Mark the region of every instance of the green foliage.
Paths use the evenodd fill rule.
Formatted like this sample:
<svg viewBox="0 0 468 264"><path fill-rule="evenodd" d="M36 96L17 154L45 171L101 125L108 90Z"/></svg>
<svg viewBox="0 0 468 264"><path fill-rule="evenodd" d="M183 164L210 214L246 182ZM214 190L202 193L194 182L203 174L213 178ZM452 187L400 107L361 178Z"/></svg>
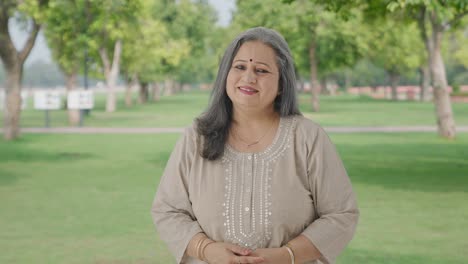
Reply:
<svg viewBox="0 0 468 264"><path fill-rule="evenodd" d="M377 66L367 59L363 59L358 62L351 70L351 86L360 86L364 87L368 86L373 87L381 86L386 84L386 71L382 68Z"/></svg>
<svg viewBox="0 0 468 264"><path fill-rule="evenodd" d="M80 1L50 1L48 10L45 31L45 35L54 59L63 71L67 74L75 73L79 71L80 67L84 60L84 53L87 46L88 38L86 32L87 24L88 22L86 16L86 2L82 0Z"/></svg>
<svg viewBox="0 0 468 264"><path fill-rule="evenodd" d="M407 74L413 71L423 63L425 58L423 51L424 51L424 47L419 35L418 29L415 23L407 24L400 23L394 20L382 20L369 25L369 32L372 32L372 37L370 40L370 48L368 54L369 58L377 65L382 67L387 71L398 75Z"/></svg>
<svg viewBox="0 0 468 264"><path fill-rule="evenodd" d="M16 2L18 3L18 7L17 11L19 11L21 16L22 15L26 15L29 19L30 18L34 19L37 23L41 24L45 22L47 18L47 7L49 0L25 0L23 1L13 1L11 2Z"/></svg>
<svg viewBox="0 0 468 264"><path fill-rule="evenodd" d="M183 83L195 83L205 81L210 81L214 79L214 72L217 67L219 54L219 49L217 45L222 34L222 30L216 26L217 17L214 8L206 1L197 1L183 0L170 3L162 17L167 24L171 37L179 41L186 42L189 46L188 53L181 57L181 60L177 67L173 67L169 64L168 70L174 78Z"/></svg>
<svg viewBox="0 0 468 264"><path fill-rule="evenodd" d="M177 40L171 38L168 26L162 19L155 16L157 5L155 1L142 1L142 11L138 17L138 23L126 32L125 43L122 56L122 71L128 77L134 75L138 76L139 80L147 83L161 80L165 73L164 65L171 65L174 67L178 66L183 57L187 55L189 50L189 44L185 39Z"/></svg>

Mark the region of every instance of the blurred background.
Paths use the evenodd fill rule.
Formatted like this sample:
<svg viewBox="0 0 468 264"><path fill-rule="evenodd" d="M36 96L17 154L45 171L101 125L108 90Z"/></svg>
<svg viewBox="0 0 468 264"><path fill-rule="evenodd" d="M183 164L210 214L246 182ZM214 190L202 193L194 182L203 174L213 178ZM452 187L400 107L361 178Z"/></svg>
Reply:
<svg viewBox="0 0 468 264"><path fill-rule="evenodd" d="M1 111L0 170L0 263L174 263L173 259L153 227L149 211L156 188L168 157L183 128L190 125L207 105L219 62L226 47L237 34L251 27L262 26L275 29L287 39L295 61L300 108L304 115L324 126L339 150L357 193L362 215L355 238L340 257L337 263L467 263L468 183L468 0L443 1L439 0L335 0L250 0L0 0L0 107Z"/></svg>

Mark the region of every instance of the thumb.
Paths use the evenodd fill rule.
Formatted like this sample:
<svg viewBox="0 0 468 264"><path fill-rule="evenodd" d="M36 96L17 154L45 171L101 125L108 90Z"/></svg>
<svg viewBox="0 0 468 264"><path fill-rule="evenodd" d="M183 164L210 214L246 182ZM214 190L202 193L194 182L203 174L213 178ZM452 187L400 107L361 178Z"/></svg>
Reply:
<svg viewBox="0 0 468 264"><path fill-rule="evenodd" d="M229 244L228 249L232 251L234 253L238 255L246 256L247 255L251 254L252 251L250 249L242 247L237 245L231 244Z"/></svg>

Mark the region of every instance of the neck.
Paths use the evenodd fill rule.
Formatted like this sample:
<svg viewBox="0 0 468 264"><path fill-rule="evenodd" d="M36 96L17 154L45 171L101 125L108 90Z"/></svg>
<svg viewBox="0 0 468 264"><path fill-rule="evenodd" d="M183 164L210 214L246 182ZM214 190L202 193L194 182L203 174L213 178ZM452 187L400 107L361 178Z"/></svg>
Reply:
<svg viewBox="0 0 468 264"><path fill-rule="evenodd" d="M254 111L238 109L233 108L233 125L240 127L245 127L258 128L267 125L271 124L273 120L275 120L280 116L273 109L260 111Z"/></svg>

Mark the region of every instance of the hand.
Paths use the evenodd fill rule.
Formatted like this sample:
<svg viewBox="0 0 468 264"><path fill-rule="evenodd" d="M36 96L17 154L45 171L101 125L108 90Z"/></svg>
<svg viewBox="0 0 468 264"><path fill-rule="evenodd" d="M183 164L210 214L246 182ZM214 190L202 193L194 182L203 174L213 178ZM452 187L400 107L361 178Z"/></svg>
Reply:
<svg viewBox="0 0 468 264"><path fill-rule="evenodd" d="M253 252L250 250L230 243L220 242L216 242L210 244L205 248L204 253L205 258L208 263L213 264L228 264L251 263L264 263L264 258L257 256L249 256Z"/></svg>
<svg viewBox="0 0 468 264"><path fill-rule="evenodd" d="M251 253L250 256L254 256L263 258L265 261L262 263L269 264L280 264L291 263L291 258L286 248L280 247L282 248L266 248L258 249Z"/></svg>

